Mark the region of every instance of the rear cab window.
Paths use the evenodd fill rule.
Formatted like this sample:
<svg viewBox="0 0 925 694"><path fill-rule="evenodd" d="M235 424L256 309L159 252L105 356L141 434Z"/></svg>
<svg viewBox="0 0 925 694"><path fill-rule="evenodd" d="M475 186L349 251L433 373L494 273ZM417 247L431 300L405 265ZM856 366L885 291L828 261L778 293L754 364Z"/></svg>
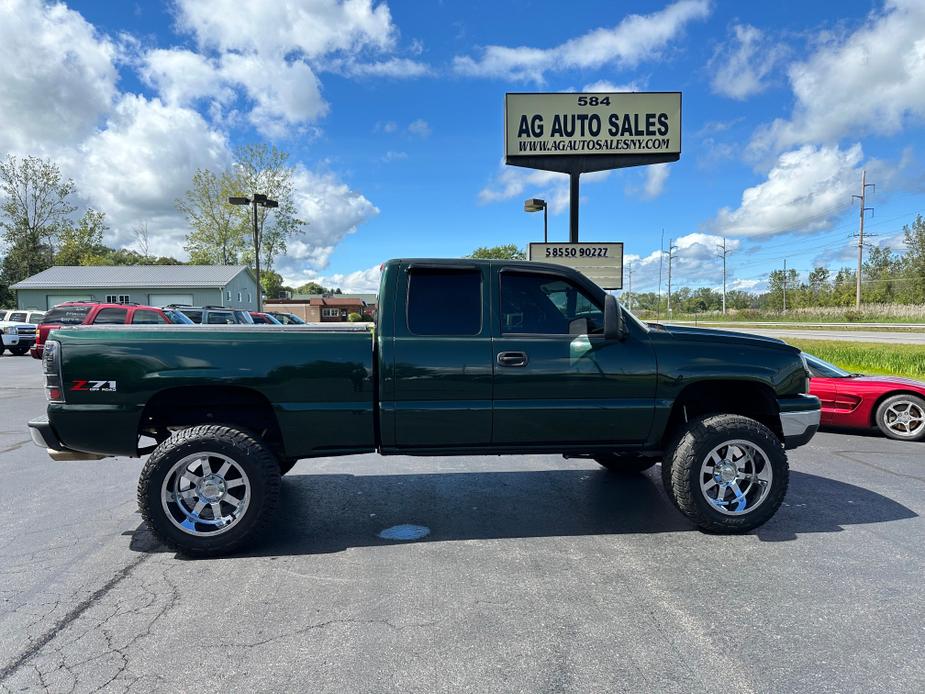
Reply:
<svg viewBox="0 0 925 694"><path fill-rule="evenodd" d="M418 269L411 267L408 274L407 327L411 334L425 336L477 336L482 331L482 273L477 269L428 268Z"/></svg>
<svg viewBox="0 0 925 694"><path fill-rule="evenodd" d="M206 323L209 324L237 324L234 316L231 312L215 311L208 311Z"/></svg>
<svg viewBox="0 0 925 694"><path fill-rule="evenodd" d="M76 306L61 306L50 309L45 315L42 321L43 324L72 325L78 325L83 324L90 312L91 307L86 305L80 305Z"/></svg>

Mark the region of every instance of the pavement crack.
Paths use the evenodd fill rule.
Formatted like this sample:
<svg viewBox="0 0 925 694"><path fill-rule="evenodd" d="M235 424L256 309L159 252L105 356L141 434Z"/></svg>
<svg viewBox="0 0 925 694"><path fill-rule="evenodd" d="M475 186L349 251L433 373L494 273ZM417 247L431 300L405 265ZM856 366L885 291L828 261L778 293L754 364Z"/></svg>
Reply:
<svg viewBox="0 0 925 694"><path fill-rule="evenodd" d="M0 683L7 679L27 663L61 631L76 620L99 600L106 596L109 592L130 575L133 570L153 555L147 554L142 554L120 570L102 586L77 604L42 634L34 639L30 645L0 671Z"/></svg>
<svg viewBox="0 0 925 694"><path fill-rule="evenodd" d="M14 451L18 449L31 442L31 439L26 440L14 443L14 444L5 448L0 449L0 454L7 453Z"/></svg>

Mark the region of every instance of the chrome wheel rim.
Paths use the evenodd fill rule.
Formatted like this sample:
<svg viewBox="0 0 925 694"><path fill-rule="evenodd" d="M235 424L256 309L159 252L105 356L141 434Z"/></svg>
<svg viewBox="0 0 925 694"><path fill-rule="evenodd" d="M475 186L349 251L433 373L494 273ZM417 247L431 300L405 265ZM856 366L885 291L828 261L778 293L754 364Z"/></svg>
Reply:
<svg viewBox="0 0 925 694"><path fill-rule="evenodd" d="M739 516L747 514L755 510L766 500L773 482L773 471L770 461L764 451L752 442L741 440L730 440L717 446L704 458L700 470L700 487L702 495L712 507L724 515Z"/></svg>
<svg viewBox="0 0 925 694"><path fill-rule="evenodd" d="M911 400L901 400L890 405L885 411L883 417L884 424L893 434L903 437L914 437L919 435L925 427L925 411L919 403Z"/></svg>
<svg viewBox="0 0 925 694"><path fill-rule="evenodd" d="M228 456L214 452L200 452L185 457L173 466L164 479L161 496L163 509L170 521L180 530L194 536L209 537L225 533L235 526L245 514L249 505L251 485L248 476L241 466Z"/></svg>

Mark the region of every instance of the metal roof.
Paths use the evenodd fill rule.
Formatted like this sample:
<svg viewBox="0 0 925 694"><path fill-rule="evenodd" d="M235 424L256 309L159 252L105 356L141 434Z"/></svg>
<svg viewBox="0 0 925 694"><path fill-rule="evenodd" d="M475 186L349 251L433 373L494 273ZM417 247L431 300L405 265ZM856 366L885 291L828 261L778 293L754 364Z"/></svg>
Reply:
<svg viewBox="0 0 925 694"><path fill-rule="evenodd" d="M223 288L242 272L250 272L244 265L135 265L131 266L55 266L25 279L11 286L12 289L149 288Z"/></svg>

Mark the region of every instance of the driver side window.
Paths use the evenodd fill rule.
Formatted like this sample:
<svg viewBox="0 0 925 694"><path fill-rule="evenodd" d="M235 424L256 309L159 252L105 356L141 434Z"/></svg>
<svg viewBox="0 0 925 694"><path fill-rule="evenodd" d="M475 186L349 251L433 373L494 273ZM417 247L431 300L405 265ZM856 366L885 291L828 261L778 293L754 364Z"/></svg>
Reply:
<svg viewBox="0 0 925 694"><path fill-rule="evenodd" d="M603 331L603 311L583 289L567 279L546 274L535 274L516 272L501 272L501 331L506 334L540 334L563 335L575 334L580 325L579 333L595 334ZM575 322L581 319L587 320L586 331L583 322Z"/></svg>

